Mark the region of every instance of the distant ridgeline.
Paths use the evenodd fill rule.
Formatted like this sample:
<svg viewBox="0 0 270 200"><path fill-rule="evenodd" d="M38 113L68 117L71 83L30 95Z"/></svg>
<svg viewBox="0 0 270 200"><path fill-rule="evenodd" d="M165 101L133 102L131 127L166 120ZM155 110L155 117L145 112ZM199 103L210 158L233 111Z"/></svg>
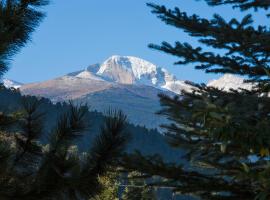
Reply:
<svg viewBox="0 0 270 200"><path fill-rule="evenodd" d="M168 145L163 135L161 135L158 131L153 129L149 130L143 127L132 125L134 124L127 124L127 132L129 132L131 136L130 141L127 147L127 151L131 152L135 150L139 150L142 154L147 155L160 154L167 162L177 162L183 153L184 152L174 149ZM30 96L23 96L26 98L33 98L37 99L40 103L41 112L45 113L44 114L44 122L42 138L40 139L42 143L46 143L51 130L56 124L58 119L61 115L67 111L68 105L66 102L53 104L49 99ZM99 133L100 127L104 119L104 115L96 111L92 111L87 113L87 117L89 124L89 130L84 133L82 137L78 138L77 144L80 151L86 151L89 147L94 136ZM20 109L22 101L22 96L19 91L11 89L6 89L2 88L4 89L0 89L0 112L9 113Z"/></svg>

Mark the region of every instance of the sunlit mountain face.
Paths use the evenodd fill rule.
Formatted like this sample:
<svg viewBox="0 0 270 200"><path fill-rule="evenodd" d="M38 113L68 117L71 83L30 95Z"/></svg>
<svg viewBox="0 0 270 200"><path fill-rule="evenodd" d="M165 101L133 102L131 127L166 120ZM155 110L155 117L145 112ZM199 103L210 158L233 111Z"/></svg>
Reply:
<svg viewBox="0 0 270 200"><path fill-rule="evenodd" d="M64 76L42 82L27 84L22 84L15 81L4 79L3 82L6 87L10 87L19 88L23 94L39 96L49 98L53 103L71 100L78 102L87 103L91 109L104 112L110 108L123 110L127 115L132 123L145 126L148 128L158 128L160 124L167 122L164 117L155 114L161 109L157 94L162 93L170 95L175 95L180 94L182 90L191 91L193 88L182 80L178 80L174 75L168 72L165 68L159 67L152 63L137 57L129 56L119 56L115 55L110 57L102 63L91 65L86 68L79 71L69 73ZM208 85L227 90L231 88L235 89L241 87L248 89L252 86L244 83L242 78L232 75L227 74L217 80L210 81Z"/></svg>

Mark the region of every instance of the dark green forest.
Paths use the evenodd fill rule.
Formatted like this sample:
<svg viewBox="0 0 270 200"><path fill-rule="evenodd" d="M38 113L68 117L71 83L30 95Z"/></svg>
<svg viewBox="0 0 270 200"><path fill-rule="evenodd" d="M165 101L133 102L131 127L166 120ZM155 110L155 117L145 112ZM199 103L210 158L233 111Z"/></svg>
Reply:
<svg viewBox="0 0 270 200"><path fill-rule="evenodd" d="M57 125L57 119L67 112L69 110L70 106L69 102L58 103L54 104L48 99L40 97L26 96L22 96L18 90L1 88L0 95L1 100L0 105L1 110L3 113L10 114L16 111L23 110L23 101L29 101L26 99L37 101L39 106L39 112L43 113L42 120L42 132L40 140L43 144L47 144L52 129ZM151 155L158 154L162 157L169 162L178 162L182 154L184 154L184 150L173 150L165 140L164 136L157 131L153 129L149 130L143 127L133 125L133 124L128 123L126 124L128 139L128 144L126 147L126 152L133 152L137 150L146 155ZM85 117L89 128L82 133L83 137L79 138L75 141L79 151L84 152L91 146L91 142L100 131L101 126L105 120L105 116L101 113L92 111L88 111Z"/></svg>

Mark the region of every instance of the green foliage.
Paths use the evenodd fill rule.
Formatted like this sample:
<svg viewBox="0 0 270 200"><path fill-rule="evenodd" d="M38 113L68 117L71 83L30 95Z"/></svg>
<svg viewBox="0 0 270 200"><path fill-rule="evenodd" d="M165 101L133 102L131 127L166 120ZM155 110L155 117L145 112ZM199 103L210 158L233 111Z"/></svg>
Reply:
<svg viewBox="0 0 270 200"><path fill-rule="evenodd" d="M86 153L79 153L76 146L77 140L86 133L89 133L88 124L86 121L87 106L75 106L72 104L66 105L69 110L59 118L56 126L49 134L48 144L41 143L41 139L45 131L43 126L44 118L44 109L40 105L41 101L34 97L23 97L22 106L22 110L10 110L6 113L0 111L0 159L1 163L0 168L0 199L7 200L34 200L38 199L45 200L62 200L79 200L88 199L98 194L101 190L101 184L98 178L105 175L108 169L116 167L117 161L121 155L127 141L126 118L121 112L114 111L110 112L101 128L100 133L93 142L92 148ZM8 69L8 62L14 54L18 52L20 48L24 46L29 39L31 34L45 15L39 9L43 6L48 4L48 0L4 0L0 2L0 77ZM4 90L1 84L1 90Z"/></svg>
<svg viewBox="0 0 270 200"><path fill-rule="evenodd" d="M94 197L89 200L119 200L118 195L119 197L119 181L117 181L119 178L116 172L108 172L107 174L101 177L99 177L99 181L102 186L101 193Z"/></svg>
<svg viewBox="0 0 270 200"><path fill-rule="evenodd" d="M44 14L38 9L48 4L48 0L1 0L0 3L0 77L7 71L8 67L8 62L12 57L16 53L23 47L30 38L31 33L32 33L44 16Z"/></svg>
<svg viewBox="0 0 270 200"><path fill-rule="evenodd" d="M196 69L205 70L206 73L230 73L248 76L255 79L260 78L268 78L267 68L269 45L268 46L269 34L268 36L269 30L264 26L259 26L256 28L252 27L253 20L251 15L248 15L241 20L240 21L234 18L228 22L220 16L216 14L214 15L213 19L209 20L195 15L190 16L176 7L175 10L166 9L166 7L153 4L148 5L153 8L153 13L157 14L161 20L168 24L182 29L191 36L197 38L200 43L209 47L222 50L223 53L218 53L204 50L203 46L195 47L187 43L176 42L174 46L164 41L161 45L150 44L149 47L166 52L182 59L175 63L180 65L191 64L196 64Z"/></svg>
<svg viewBox="0 0 270 200"><path fill-rule="evenodd" d="M135 172L131 172L128 176L128 180L129 180L126 187L122 197L122 200L155 200L156 198L155 194L153 190L150 186L147 186L143 178L141 177L142 175L141 173L134 171Z"/></svg>
<svg viewBox="0 0 270 200"><path fill-rule="evenodd" d="M86 126L85 115L87 108L83 106L78 107L71 104L68 112L64 113L51 133L49 144L44 145L39 142L41 130L42 115L39 112L38 102L34 101L30 97L30 103L24 104L25 113L14 126L16 133L1 131L0 145L2 162L0 198L15 199L73 199L88 199L98 194L102 188L99 178L105 176L108 170L117 166L117 161L122 153L127 140L125 128L126 118L121 112L111 112L101 129L100 133L93 142L93 147L86 153L80 154L74 144L75 139L79 139L84 133L89 131Z"/></svg>
<svg viewBox="0 0 270 200"><path fill-rule="evenodd" d="M168 164L156 157L145 157L140 154L135 154L124 157L122 163L125 168L131 170L139 170L149 175L157 175L167 179L157 185L171 187L177 192L194 196L204 199L270 199L269 170L269 159L270 141L269 130L270 126L269 115L270 108L269 87L270 41L269 27L263 26L254 27L252 15L248 14L242 20L234 19L227 21L217 14L210 20L194 15L189 15L178 8L173 10L154 4L147 4L152 8L152 12L167 24L182 29L189 35L198 40L201 46L195 47L187 43L176 42L174 46L164 41L161 45L150 44L151 48L173 55L180 59L176 64L181 65L191 64L197 69L203 70L207 73L230 73L240 75L246 75L253 84L253 89L249 91L243 89L226 91L200 84L189 83L193 88L192 92L183 91L181 95L174 97L159 95L162 108L159 114L166 116L172 123L163 125L166 130L166 135L170 144L175 147L184 149L188 152L183 158L187 163L183 165ZM210 5L216 6L226 4L231 4L244 10L266 8L270 6L270 1L235 0L231 1L223 0L205 0Z"/></svg>
<svg viewBox="0 0 270 200"><path fill-rule="evenodd" d="M238 8L238 7L242 10L246 10L251 9L253 8L257 10L257 9L262 8L268 10L270 6L270 1L268 0L204 0L211 6L216 6L220 5L229 4L233 5L234 8Z"/></svg>

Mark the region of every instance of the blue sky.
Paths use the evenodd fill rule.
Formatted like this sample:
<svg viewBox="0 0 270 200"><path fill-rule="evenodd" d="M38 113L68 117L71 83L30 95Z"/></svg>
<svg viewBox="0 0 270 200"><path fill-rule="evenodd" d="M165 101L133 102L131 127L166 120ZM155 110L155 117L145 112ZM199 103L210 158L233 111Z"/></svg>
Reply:
<svg viewBox="0 0 270 200"><path fill-rule="evenodd" d="M103 62L107 58L112 55L127 55L140 57L160 66L166 68L180 79L190 80L197 82L205 82L211 79L218 77L217 75L208 75L201 71L195 70L190 66L174 66L173 64L178 58L157 51L151 50L146 46L150 43L159 43L163 41L173 42L177 40L183 42L197 43L180 30L166 25L158 19L152 14L146 4L149 1L139 0L52 0L51 4L43 9L47 14L47 16L33 35L31 42L16 55L11 63L11 68L5 77L21 82L26 83L46 80L63 75L69 72L75 71L86 67L91 64ZM210 8L203 1L187 0L149 0L152 2L165 5L172 8L177 6L182 10L192 14L195 13L205 17L211 17L213 13L217 13L227 19L234 17L239 18L244 15L237 10L233 10L229 7ZM260 22L266 22L263 13L255 17Z"/></svg>

